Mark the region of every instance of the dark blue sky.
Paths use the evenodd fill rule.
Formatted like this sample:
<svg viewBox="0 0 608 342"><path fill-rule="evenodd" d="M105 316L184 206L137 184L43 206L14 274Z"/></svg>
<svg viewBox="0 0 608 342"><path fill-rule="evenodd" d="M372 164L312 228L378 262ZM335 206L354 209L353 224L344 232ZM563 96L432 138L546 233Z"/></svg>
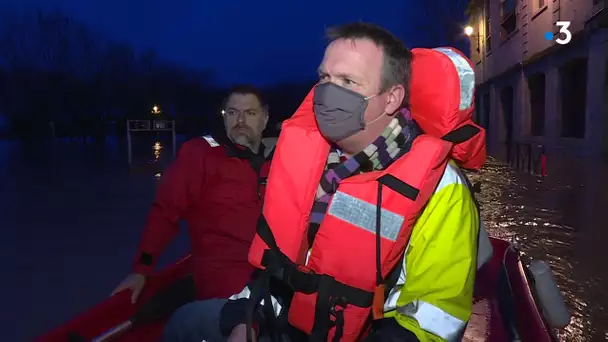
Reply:
<svg viewBox="0 0 608 342"><path fill-rule="evenodd" d="M160 56L195 68L213 68L217 81L223 84L238 82L250 82L264 84L313 78L325 46L323 35L325 26L360 20L378 23L400 36L410 45L420 43L419 34L406 20L417 9L413 4L421 0L264 0L260 1L242 0L209 1L201 0L2 0L3 3L33 8L58 9L99 29L113 38L129 42L139 49L151 47L158 51Z"/></svg>

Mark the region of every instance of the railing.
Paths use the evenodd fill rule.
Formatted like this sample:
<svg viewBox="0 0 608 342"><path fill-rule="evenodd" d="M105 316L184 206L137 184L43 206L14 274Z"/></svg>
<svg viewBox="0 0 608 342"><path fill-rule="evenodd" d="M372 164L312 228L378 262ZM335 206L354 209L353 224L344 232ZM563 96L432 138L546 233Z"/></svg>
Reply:
<svg viewBox="0 0 608 342"><path fill-rule="evenodd" d="M170 132L174 130L174 121L162 120L128 120L127 125L128 131L132 132L145 131L168 131Z"/></svg>
<svg viewBox="0 0 608 342"><path fill-rule="evenodd" d="M546 150L544 145L530 142L514 142L509 146L508 157L508 163L517 170L526 172L530 174L545 177L546 175Z"/></svg>
<svg viewBox="0 0 608 342"><path fill-rule="evenodd" d="M127 132L128 154L128 162L130 166L133 160L132 151L132 132L171 132L172 138L172 146L173 158L176 154L176 142L175 121L165 120L127 120Z"/></svg>

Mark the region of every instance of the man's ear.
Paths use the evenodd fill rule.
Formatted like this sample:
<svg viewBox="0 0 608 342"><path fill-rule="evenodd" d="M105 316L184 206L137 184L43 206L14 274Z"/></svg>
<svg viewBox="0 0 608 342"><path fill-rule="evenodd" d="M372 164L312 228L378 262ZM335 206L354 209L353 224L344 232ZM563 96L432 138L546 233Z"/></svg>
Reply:
<svg viewBox="0 0 608 342"><path fill-rule="evenodd" d="M398 112L402 105L405 95L405 89L403 85L397 85L392 87L388 94L387 100L385 108L385 112L389 115L393 115Z"/></svg>
<svg viewBox="0 0 608 342"><path fill-rule="evenodd" d="M268 123L269 119L269 113L268 106L265 106L264 109L264 116L265 114L264 121L264 125L263 123L264 129L265 129Z"/></svg>

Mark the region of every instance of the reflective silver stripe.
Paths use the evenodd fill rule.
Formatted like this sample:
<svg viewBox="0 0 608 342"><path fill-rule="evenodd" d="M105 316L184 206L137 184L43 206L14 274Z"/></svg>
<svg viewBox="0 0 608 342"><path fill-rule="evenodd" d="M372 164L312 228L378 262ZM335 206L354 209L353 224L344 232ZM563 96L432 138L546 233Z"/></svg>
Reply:
<svg viewBox="0 0 608 342"><path fill-rule="evenodd" d="M245 286L242 291L229 297L229 300L233 300L245 299L249 299L251 295L251 293L248 287L246 286Z"/></svg>
<svg viewBox="0 0 608 342"><path fill-rule="evenodd" d="M462 332L467 323L449 314L437 307L424 301L417 300L406 305L397 308L398 313L414 318L423 330L427 331L449 341L456 341L460 339Z"/></svg>
<svg viewBox="0 0 608 342"><path fill-rule="evenodd" d="M247 285L242 291L229 297L229 300L235 301L236 300L245 299L249 299L251 295L251 292ZM282 311L282 307L275 297L271 295L271 299L273 310L274 311L276 316L280 315L281 311ZM262 299L260 303L260 305L264 306L264 300Z"/></svg>
<svg viewBox="0 0 608 342"><path fill-rule="evenodd" d="M206 135L201 137L206 140L208 144L212 147L217 147L221 145L210 135Z"/></svg>
<svg viewBox="0 0 608 342"><path fill-rule="evenodd" d="M401 294L401 290L397 290L397 286L390 291L388 296L384 304L384 306L383 311L386 313L397 309L397 302Z"/></svg>
<svg viewBox="0 0 608 342"><path fill-rule="evenodd" d="M358 227L375 234L376 216L376 206L340 191L337 191L332 198L328 214L338 218ZM404 221L404 217L382 208L381 213L381 236L389 240L396 241Z"/></svg>
<svg viewBox="0 0 608 342"><path fill-rule="evenodd" d="M279 316L280 315L282 310L282 306L280 304L274 296L271 296L271 301L274 313L275 313L275 316ZM263 299L260 303L260 305L264 306L264 301Z"/></svg>
<svg viewBox="0 0 608 342"><path fill-rule="evenodd" d="M459 109L462 110L468 109L472 104L472 100L475 87L475 74L473 69L464 57L450 49L444 48L435 48L433 49L448 56L454 64L458 73L460 81L460 104Z"/></svg>

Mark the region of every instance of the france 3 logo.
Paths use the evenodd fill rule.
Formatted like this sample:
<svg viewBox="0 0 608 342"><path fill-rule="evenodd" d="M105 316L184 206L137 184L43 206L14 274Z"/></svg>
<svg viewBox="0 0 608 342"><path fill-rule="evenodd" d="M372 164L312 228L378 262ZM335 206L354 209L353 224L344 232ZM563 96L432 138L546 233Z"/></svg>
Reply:
<svg viewBox="0 0 608 342"><path fill-rule="evenodd" d="M551 31L545 33L545 39L550 41L555 40L556 43L562 45L568 44L572 39L572 33L569 29L571 22L569 21L556 21L556 25L559 29L558 34L554 35Z"/></svg>

